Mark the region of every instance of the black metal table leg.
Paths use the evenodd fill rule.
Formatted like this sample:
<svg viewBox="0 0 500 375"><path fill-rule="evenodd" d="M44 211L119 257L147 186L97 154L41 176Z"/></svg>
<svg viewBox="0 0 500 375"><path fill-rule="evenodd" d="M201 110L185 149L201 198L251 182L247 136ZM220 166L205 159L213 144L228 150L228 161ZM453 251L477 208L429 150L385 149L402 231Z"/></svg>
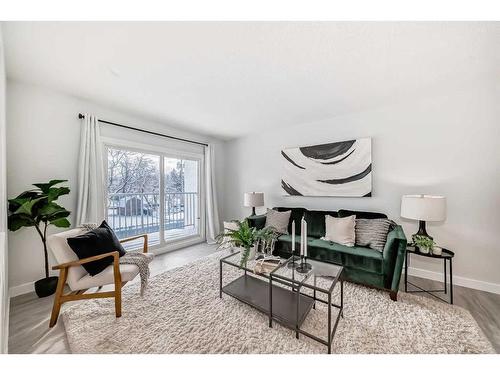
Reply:
<svg viewBox="0 0 500 375"><path fill-rule="evenodd" d="M447 294L447 274L446 259L444 259L444 294Z"/></svg>
<svg viewBox="0 0 500 375"><path fill-rule="evenodd" d="M314 300L313 305L313 309L316 309L316 289L313 289L313 296ZM316 279L317 279L316 275L314 275L314 287L316 287Z"/></svg>
<svg viewBox="0 0 500 375"><path fill-rule="evenodd" d="M452 275L453 277L452 270L452 260L450 257L449 261L450 277L450 303L453 304L453 284Z"/></svg>
<svg viewBox="0 0 500 375"><path fill-rule="evenodd" d="M408 287L407 289L408 283L408 253L406 250L405 255L405 292L408 292Z"/></svg>
<svg viewBox="0 0 500 375"><path fill-rule="evenodd" d="M342 319L344 317L343 306L343 279L340 280L341 296L340 295L341 299L341 305L340 303L341 309L341 315Z"/></svg>
<svg viewBox="0 0 500 375"><path fill-rule="evenodd" d="M220 283L220 290L219 295L220 293L220 298L222 298L222 271L223 263L224 262L220 261L220 281L219 279Z"/></svg>
<svg viewBox="0 0 500 375"><path fill-rule="evenodd" d="M300 295L300 287L301 286L297 287L296 298L296 325L295 323L296 331L296 339L299 339L299 313Z"/></svg>
<svg viewBox="0 0 500 375"><path fill-rule="evenodd" d="M272 328L272 275L270 275L269 282L269 327Z"/></svg>
<svg viewBox="0 0 500 375"><path fill-rule="evenodd" d="M331 293L328 293L328 329L327 333L328 339L328 354L331 354L332 332L331 331L331 306L332 308L331 301Z"/></svg>

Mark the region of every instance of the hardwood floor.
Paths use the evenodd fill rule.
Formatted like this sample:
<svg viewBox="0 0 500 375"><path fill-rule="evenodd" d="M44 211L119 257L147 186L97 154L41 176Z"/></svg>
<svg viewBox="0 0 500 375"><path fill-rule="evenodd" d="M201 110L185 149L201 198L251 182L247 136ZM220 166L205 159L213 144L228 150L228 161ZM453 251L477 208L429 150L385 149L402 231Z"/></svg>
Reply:
<svg viewBox="0 0 500 375"><path fill-rule="evenodd" d="M494 347L496 352L500 354L500 295L454 285L454 305L460 306L469 311ZM409 276L408 280L427 290L434 289L442 289L442 283L426 279ZM404 292L404 276L400 285L400 290ZM434 298L426 293L418 293L419 295ZM441 293L435 293L445 299L449 298ZM409 285L408 290L417 290Z"/></svg>
<svg viewBox="0 0 500 375"><path fill-rule="evenodd" d="M12 298L10 305L10 324L9 353L70 353L61 319L53 329L49 329L48 325L52 303L52 296L40 299L33 293ZM454 303L470 311L487 337L492 343L496 351L500 354L500 295L490 293L457 286L454 286ZM157 256L151 264L151 271L152 275L186 264L196 259L207 255L216 251L216 247L204 243ZM409 280L425 288L439 289L441 285L432 281L409 276ZM404 285L402 280L400 290L404 291ZM424 293L419 293L423 296L434 298Z"/></svg>

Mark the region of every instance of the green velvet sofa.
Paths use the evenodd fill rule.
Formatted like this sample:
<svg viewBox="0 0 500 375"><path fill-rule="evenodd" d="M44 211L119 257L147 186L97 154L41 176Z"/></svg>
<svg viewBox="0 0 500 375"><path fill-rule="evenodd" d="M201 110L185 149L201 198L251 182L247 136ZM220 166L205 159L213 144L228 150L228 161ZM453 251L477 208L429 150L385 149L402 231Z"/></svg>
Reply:
<svg viewBox="0 0 500 375"><path fill-rule="evenodd" d="M325 215L337 217L343 217L354 215L358 218L372 219L377 218L386 218L386 215L379 213L343 210L335 211L326 211L308 210L304 208L274 207L274 209L280 211L292 210L287 233L291 233L292 221L295 220L296 238L296 254L298 256L301 232L300 222L303 216L308 224L308 249L309 257L317 260L344 265L344 278L352 282L389 291L391 300L396 301L405 255L407 241L402 227L398 225L388 233L387 240L383 252L360 246L350 247L319 239L325 235ZM291 257L292 239L290 234L284 234L279 237L275 246L274 254L283 257ZM250 225L259 229L264 227L266 218L264 214L248 217Z"/></svg>

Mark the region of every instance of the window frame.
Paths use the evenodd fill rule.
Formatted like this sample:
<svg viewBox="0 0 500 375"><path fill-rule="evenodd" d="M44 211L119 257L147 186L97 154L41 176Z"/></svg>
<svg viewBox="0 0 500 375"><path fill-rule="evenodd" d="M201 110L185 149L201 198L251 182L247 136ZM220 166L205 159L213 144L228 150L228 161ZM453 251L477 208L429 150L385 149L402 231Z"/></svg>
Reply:
<svg viewBox="0 0 500 375"><path fill-rule="evenodd" d="M159 222L160 226L159 235L159 244L150 246L149 249L153 252L159 254L175 250L187 246L205 242L206 238L205 181L204 169L205 165L204 150L199 153L177 149L173 146L166 146L164 147L129 141L105 137L101 137L103 157L104 165L103 164L104 186L105 217L108 221L108 212L107 208L108 198L108 191L107 187L108 175L108 150L111 148L120 149L125 151L138 152L159 156L160 166L160 213ZM199 229L197 234L171 239L167 241L165 238L164 219L165 191L164 187L165 179L164 158L172 158L184 160L198 161L198 181ZM169 150L165 151L166 147Z"/></svg>

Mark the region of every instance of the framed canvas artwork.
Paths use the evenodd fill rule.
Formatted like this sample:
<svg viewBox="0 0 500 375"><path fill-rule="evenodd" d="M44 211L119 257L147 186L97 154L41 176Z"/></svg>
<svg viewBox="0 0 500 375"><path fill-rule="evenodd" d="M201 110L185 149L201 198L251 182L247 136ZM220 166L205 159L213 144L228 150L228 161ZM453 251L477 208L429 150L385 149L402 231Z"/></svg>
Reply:
<svg viewBox="0 0 500 375"><path fill-rule="evenodd" d="M287 148L281 151L283 167L281 185L286 195L297 196L324 196L347 197L370 197L372 190L372 173L371 138L361 138L359 139L301 147Z"/></svg>

